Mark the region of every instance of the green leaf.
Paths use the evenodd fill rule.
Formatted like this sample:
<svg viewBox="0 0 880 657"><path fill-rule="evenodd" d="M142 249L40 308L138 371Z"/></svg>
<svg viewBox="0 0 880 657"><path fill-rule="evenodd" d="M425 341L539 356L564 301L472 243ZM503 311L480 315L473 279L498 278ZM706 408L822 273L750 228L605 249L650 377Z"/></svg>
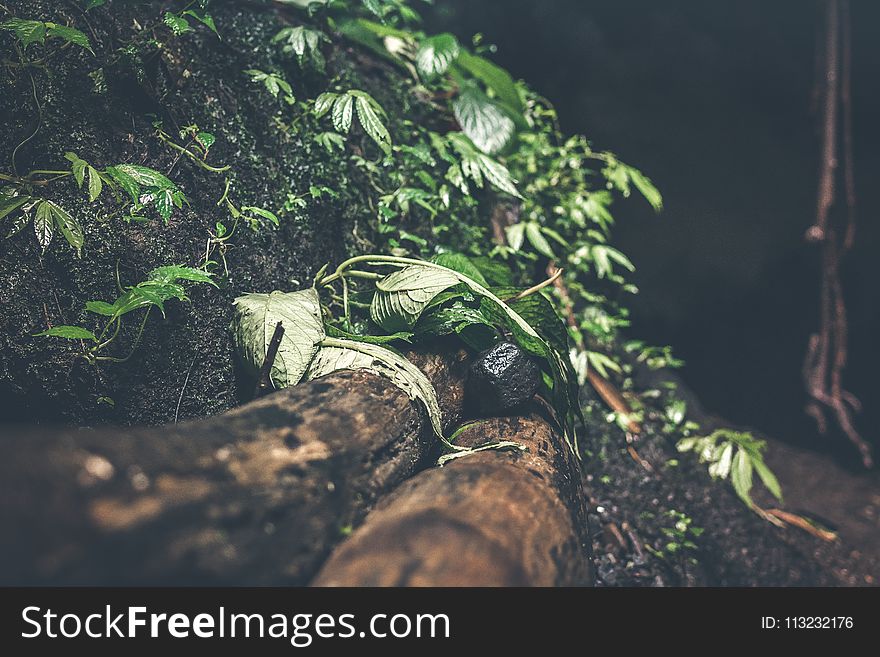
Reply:
<svg viewBox="0 0 880 657"><path fill-rule="evenodd" d="M541 254L551 259L555 259L556 257L549 243L543 235L539 224L533 221L525 222L525 235L532 246Z"/></svg>
<svg viewBox="0 0 880 657"><path fill-rule="evenodd" d="M318 96L315 102L313 112L316 117L320 118L326 114L333 106L340 94L332 92L325 92Z"/></svg>
<svg viewBox="0 0 880 657"><path fill-rule="evenodd" d="M36 213L33 224L35 233L42 250L45 250L51 242L54 234L54 220L51 207L48 201L43 200L36 206Z"/></svg>
<svg viewBox="0 0 880 657"><path fill-rule="evenodd" d="M254 206L242 206L241 211L244 212L249 212L267 220L276 226L280 226L280 221L276 214L266 209Z"/></svg>
<svg viewBox="0 0 880 657"><path fill-rule="evenodd" d="M161 283L173 283L180 280L185 280L194 282L207 283L217 287L211 273L200 269L178 265L166 265L154 269L147 275L147 280L154 281Z"/></svg>
<svg viewBox="0 0 880 657"><path fill-rule="evenodd" d="M383 113L378 104L369 95L364 92L353 90L348 93L355 96L355 106L360 124L364 130L382 150L386 156L391 154L391 138L389 133L379 116L379 112Z"/></svg>
<svg viewBox="0 0 880 657"><path fill-rule="evenodd" d="M523 247L525 236L525 223L520 222L505 227L505 234L508 244L513 251L518 251Z"/></svg>
<svg viewBox="0 0 880 657"><path fill-rule="evenodd" d="M425 39L420 45L415 58L416 68L423 79L429 80L446 72L451 64L458 56L461 50L457 38L448 32Z"/></svg>
<svg viewBox="0 0 880 657"><path fill-rule="evenodd" d="M186 19L171 12L166 12L163 17L163 21L170 29L174 35L179 36L193 30Z"/></svg>
<svg viewBox="0 0 880 657"><path fill-rule="evenodd" d="M663 207L663 201L660 193L650 180L638 170L632 167L627 167L627 171L632 182L642 195L655 211L660 212Z"/></svg>
<svg viewBox="0 0 880 657"><path fill-rule="evenodd" d="M389 379L396 386L402 390L412 399L421 402L426 409L433 431L437 437L442 438L442 417L435 390L423 373L405 358L381 346L356 341L333 338L326 338L308 368L305 379L310 380L343 369L366 370Z"/></svg>
<svg viewBox="0 0 880 657"><path fill-rule="evenodd" d="M345 134L349 132L352 120L355 98L348 94L343 94L336 99L333 106L332 117L332 122L336 130L341 133Z"/></svg>
<svg viewBox="0 0 880 657"><path fill-rule="evenodd" d="M734 445L729 442L724 444L717 460L709 466L709 473L713 478L726 479L730 473L732 465L734 450Z"/></svg>
<svg viewBox="0 0 880 657"><path fill-rule="evenodd" d="M191 9L189 9L182 12L183 14L194 18L201 23L206 26L219 37L215 22L210 14L206 12L200 13Z"/></svg>
<svg viewBox="0 0 880 657"><path fill-rule="evenodd" d="M40 207L47 206L51 214L56 225L70 245L80 252L84 239L83 231L81 225L65 210L54 202L46 200L41 203Z"/></svg>
<svg viewBox="0 0 880 657"><path fill-rule="evenodd" d="M105 4L107 0L86 0L85 6L85 10L87 11Z"/></svg>
<svg viewBox="0 0 880 657"><path fill-rule="evenodd" d="M51 38L58 38L68 43L77 45L89 51L94 55L90 42L86 35L78 29L72 27L54 24L56 23L46 22L47 32L47 36Z"/></svg>
<svg viewBox="0 0 880 657"><path fill-rule="evenodd" d="M469 259L480 271L486 280L492 285L509 286L513 285L513 273L510 268L505 264L492 259L487 256L476 256Z"/></svg>
<svg viewBox="0 0 880 657"><path fill-rule="evenodd" d="M764 485L779 502L783 503L783 496L780 484L774 474L765 463L762 458L752 458L752 463L760 478Z"/></svg>
<svg viewBox="0 0 880 657"><path fill-rule="evenodd" d="M477 187L483 187L483 176L496 188L518 198L522 198L508 169L498 162L487 155L479 151L465 134L457 132L448 135L447 139L461 158L460 174L474 181ZM452 181L450 174L457 165L452 165L446 177ZM465 187L462 193L468 193ZM461 185L453 182L456 186L461 187Z"/></svg>
<svg viewBox="0 0 880 657"><path fill-rule="evenodd" d="M752 484L752 462L745 450L741 446L733 457L731 471L731 482L739 498L750 507L754 505L750 495Z"/></svg>
<svg viewBox="0 0 880 657"><path fill-rule="evenodd" d="M484 58L462 50L457 59L456 64L484 83L488 88L492 89L500 100L516 112L522 112L524 108L519 94L513 79L507 71Z"/></svg>
<svg viewBox="0 0 880 657"><path fill-rule="evenodd" d="M98 171L88 164L87 168L88 174L88 183L89 201L94 202L99 197L103 187L103 182Z"/></svg>
<svg viewBox="0 0 880 657"><path fill-rule="evenodd" d="M481 285L488 287L489 284L478 267L464 254L452 252L446 252L435 256L430 260L435 263L463 274L467 276Z"/></svg>
<svg viewBox="0 0 880 657"><path fill-rule="evenodd" d="M104 301L94 300L92 301L88 301L85 305L85 310L99 315L111 317L115 314L116 306Z"/></svg>
<svg viewBox="0 0 880 657"><path fill-rule="evenodd" d="M256 374L262 365L277 323L281 321L285 330L269 376L277 389L293 385L301 380L325 335L318 295L314 288L301 291L286 293L276 291L269 294L247 294L239 297L234 301L235 313L232 326L233 340L240 357Z"/></svg>
<svg viewBox="0 0 880 657"><path fill-rule="evenodd" d="M138 165L128 164L115 165L114 169L121 171L131 177L137 183L145 187L154 187L160 189L176 189L176 185L164 175L157 171L150 168Z"/></svg>
<svg viewBox="0 0 880 657"><path fill-rule="evenodd" d="M66 152L64 158L71 162L71 169L78 187L82 187L84 180L86 166L88 166L86 161L82 160L78 155L72 152Z"/></svg>
<svg viewBox="0 0 880 657"><path fill-rule="evenodd" d="M63 326L56 326L36 334L35 336L59 337L69 339L82 339L97 342L98 340L94 333L84 328L76 326L61 325Z"/></svg>
<svg viewBox="0 0 880 657"><path fill-rule="evenodd" d="M27 195L4 197L0 198L0 220L1 220L13 212L32 199L33 197Z"/></svg>
<svg viewBox="0 0 880 657"><path fill-rule="evenodd" d="M453 102L453 110L456 118L463 131L480 150L488 154L495 154L504 148L509 142L515 131L515 125L513 120L473 84L464 88Z"/></svg>
<svg viewBox="0 0 880 657"><path fill-rule="evenodd" d="M378 281L370 310L373 321L387 331L407 330L415 324L422 312L437 294L448 288L459 283L459 279L450 271L418 265L410 265L394 272Z"/></svg>
<svg viewBox="0 0 880 657"><path fill-rule="evenodd" d="M21 44L22 48L26 48L33 43L44 43L47 29L46 24L40 21L15 18L10 18L0 24L0 29L13 32Z"/></svg>

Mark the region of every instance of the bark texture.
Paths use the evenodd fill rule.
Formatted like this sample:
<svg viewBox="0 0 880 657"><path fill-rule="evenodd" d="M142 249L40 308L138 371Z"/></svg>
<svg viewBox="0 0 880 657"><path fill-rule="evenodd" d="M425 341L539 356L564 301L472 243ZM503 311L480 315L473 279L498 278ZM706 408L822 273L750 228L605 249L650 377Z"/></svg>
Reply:
<svg viewBox="0 0 880 657"><path fill-rule="evenodd" d="M0 520L8 530L0 533L0 584L305 584L349 526L356 524L375 501L425 464L433 442L421 409L389 381L369 373L345 371L277 392L212 419L155 428L85 430L40 428L6 432L0 441ZM447 424L460 416L467 357L461 352L451 357L409 354L435 384Z"/></svg>
<svg viewBox="0 0 880 657"><path fill-rule="evenodd" d="M493 439L517 440L529 448L525 453L486 451L452 462L443 467L426 470L404 483L370 513L361 527L335 551L312 584L320 586L539 586L584 585L592 582L585 503L578 466L564 442L541 417L532 414L528 417L494 418L475 425L461 434L460 444L477 445Z"/></svg>

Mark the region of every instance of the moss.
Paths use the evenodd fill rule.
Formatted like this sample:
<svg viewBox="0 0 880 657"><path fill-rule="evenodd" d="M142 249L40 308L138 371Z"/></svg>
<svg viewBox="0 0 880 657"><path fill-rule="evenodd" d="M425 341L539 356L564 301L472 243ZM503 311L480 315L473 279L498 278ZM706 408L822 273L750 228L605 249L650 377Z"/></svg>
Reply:
<svg viewBox="0 0 880 657"><path fill-rule="evenodd" d="M312 139L323 127L299 110L288 109L242 73L249 68L282 72L300 99L313 98L333 82L370 92L388 112L391 134L403 134L405 120L426 113L394 67L332 44L327 76L305 71L269 43L285 19L280 13L222 3L213 10L223 40L203 29L175 38L163 27L138 33L133 25L154 26L159 13L155 4L112 3L87 14L56 2L14 0L5 4L15 16L78 24L90 35L98 58L71 47L52 60L51 73L34 71L43 117L37 136L17 153L18 169L67 167L62 155L71 149L98 167L129 161L168 173L191 200L166 226L158 218L143 226L106 218L114 206L110 201L89 205L70 178L53 184L46 192L81 221L86 232L82 259L59 238L42 255L30 229L0 243L0 394L4 420L134 424L152 424L221 412L248 397L236 389L234 360L228 330L232 298L243 292L289 289L309 280L326 261L337 261L371 246L376 215L368 197L373 188L346 154L329 154ZM253 232L240 226L225 257L230 269L219 290L191 288L191 303L170 303L167 318L152 317L138 349L127 363L94 367L77 358L76 343L31 337L50 325L94 322L82 309L86 300L116 298L115 269L124 285L136 283L154 266L172 263L196 265L202 260L209 233L219 219L229 223L228 214L216 205L224 190L224 175L207 172L161 143L154 135L153 118L161 119L169 134L190 123L217 135L210 162L232 164L230 194L238 203L280 210L292 195L307 195L310 186L327 186L338 192L281 213L281 227ZM0 84L0 112L12 119L0 138L2 170L8 170L13 148L34 128L34 110L28 74L7 69ZM353 131L350 141L368 157L377 156L370 141ZM133 339L134 327L128 327L112 349L123 356ZM102 68L107 92L96 94L93 72ZM11 47L11 36L3 33L1 46Z"/></svg>

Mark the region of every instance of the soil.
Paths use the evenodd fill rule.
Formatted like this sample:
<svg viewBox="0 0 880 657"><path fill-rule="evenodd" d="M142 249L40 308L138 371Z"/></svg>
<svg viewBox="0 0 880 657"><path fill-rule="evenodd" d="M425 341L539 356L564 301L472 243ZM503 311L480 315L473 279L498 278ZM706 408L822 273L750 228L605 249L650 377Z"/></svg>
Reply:
<svg viewBox="0 0 880 657"><path fill-rule="evenodd" d="M166 226L158 218L143 226L105 218L113 210L109 199L90 206L70 179L51 185L51 198L75 214L85 226L86 240L81 259L59 238L42 254L30 230L0 243L0 422L153 425L218 414L248 399L253 388L239 382L228 329L232 298L244 292L294 288L309 280L323 264L369 248L374 212L370 207L371 182L343 156L331 156L314 141L315 125L290 126L283 104L249 81L245 68L282 72L300 98L312 98L327 88L326 78L307 72L268 43L286 19L280 9L221 2L212 7L222 41L205 29L173 39L163 27L156 30L166 47L137 46L134 60L119 52L136 35L132 25L155 22L155 5L111 3L85 14L75 4L40 0L8 0L4 5L16 16L86 25L98 59L77 48L68 48L52 60L51 75L35 72L41 115L38 133L17 153L18 170L67 167L62 155L72 150L98 167L125 162L143 164L169 174L191 200ZM629 446L625 433L605 421L606 410L598 399L589 398L584 484L591 498L593 542L599 580L602 585L861 585L877 583L880 485L876 476L850 474L809 453L772 443L768 458L786 490L788 509L808 512L838 529L842 540L828 544L796 528L776 529L743 506L728 484L711 481L704 466L676 453L673 440L663 433L659 405L648 415L642 435ZM193 285L188 303L170 302L165 319L154 316L128 362L93 368L79 357L76 343L32 337L49 326L93 322L82 308L88 299L115 299L117 267L122 285L137 283L152 267L174 263L195 266L202 260L210 228L228 216L215 204L224 191L224 176L206 172L160 143L151 127L155 115L170 134L191 123L218 136L209 161L232 165L230 192L239 204L281 210L289 196L307 194L310 187L328 186L337 194L309 200L306 207L281 211L281 227L254 232L240 226L226 255L229 273L219 278L220 290ZM328 48L328 69L345 88L361 88L372 94L388 112L392 134L404 131L404 119L417 120L426 109L407 89L395 69L340 44ZM5 69L0 76L0 111L8 128L0 134L1 171L8 170L12 151L37 125L30 80L25 73ZM690 547L668 535L684 516L703 531ZM135 336L129 326L113 348L114 355L125 355ZM369 141L356 133L350 139L365 155L374 156ZM91 74L103 66L107 86L98 94ZM1 33L0 45L6 53L12 42L9 34ZM706 427L712 426L691 403L691 412Z"/></svg>

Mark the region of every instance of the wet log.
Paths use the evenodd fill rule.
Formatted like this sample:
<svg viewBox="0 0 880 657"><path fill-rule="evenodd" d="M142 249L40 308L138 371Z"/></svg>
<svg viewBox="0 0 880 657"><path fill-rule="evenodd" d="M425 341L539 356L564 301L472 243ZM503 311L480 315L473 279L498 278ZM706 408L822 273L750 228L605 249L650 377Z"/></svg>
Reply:
<svg viewBox="0 0 880 657"><path fill-rule="evenodd" d="M0 430L0 584L209 584L290 585L307 583L334 546L378 499L426 464L434 442L422 409L387 380L369 373L346 371L271 394L214 418L154 428L76 430L41 428ZM446 421L455 422L460 414L467 363L463 352L450 357L410 354L436 386Z"/></svg>
<svg viewBox="0 0 880 657"><path fill-rule="evenodd" d="M417 474L381 501L349 539L339 545L313 582L317 586L554 586L589 585L592 581L585 500L578 467L568 447L544 419L534 414L527 417L495 418L473 426L461 434L459 443L472 446L491 440L516 440L529 447L525 453L486 451Z"/></svg>

